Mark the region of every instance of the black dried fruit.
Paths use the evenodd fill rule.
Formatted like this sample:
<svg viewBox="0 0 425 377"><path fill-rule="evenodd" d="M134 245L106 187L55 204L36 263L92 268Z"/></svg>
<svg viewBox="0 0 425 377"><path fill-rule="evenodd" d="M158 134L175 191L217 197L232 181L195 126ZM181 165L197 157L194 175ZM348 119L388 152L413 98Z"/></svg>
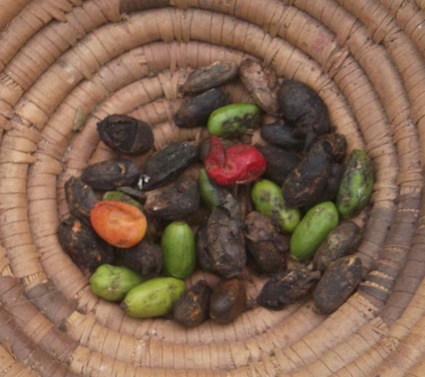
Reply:
<svg viewBox="0 0 425 377"><path fill-rule="evenodd" d="M331 158L324 148L323 144L319 143L313 145L306 155L296 168L287 176L282 186L283 195L286 205L291 208L298 208L311 205L317 202L325 187L330 173L331 165Z"/></svg>
<svg viewBox="0 0 425 377"><path fill-rule="evenodd" d="M204 161L209 154L210 146L210 141L211 137L205 137L201 139L198 144L198 155L200 160L203 161Z"/></svg>
<svg viewBox="0 0 425 377"><path fill-rule="evenodd" d="M330 264L316 286L313 292L313 301L316 309L323 314L330 314L339 308L355 290L361 281L362 277L362 264L360 258L353 255L340 258Z"/></svg>
<svg viewBox="0 0 425 377"><path fill-rule="evenodd" d="M177 141L169 144L149 158L145 162L141 168L141 175L137 186L142 190L148 191L166 184L170 182L178 176L197 159L198 151L197 147L191 143Z"/></svg>
<svg viewBox="0 0 425 377"><path fill-rule="evenodd" d="M208 220L206 220L202 223L201 223L195 236L195 240L196 248L197 259L202 270L207 271L214 271L214 263L213 259L209 256L208 243L208 239L207 228Z"/></svg>
<svg viewBox="0 0 425 377"><path fill-rule="evenodd" d="M361 239L361 228L355 223L351 221L343 221L334 228L328 235L324 242L319 247L315 253L313 260L313 264L314 268L322 272L325 270L330 263L344 256L354 253Z"/></svg>
<svg viewBox="0 0 425 377"><path fill-rule="evenodd" d="M273 122L265 125L260 129L260 134L263 140L264 140L270 144L285 149L297 151L302 151L305 149L306 141L306 133L282 120L277 120Z"/></svg>
<svg viewBox="0 0 425 377"><path fill-rule="evenodd" d="M136 187L126 186L121 186L117 188L117 191L119 191L133 198L143 204L146 199L146 193L140 190Z"/></svg>
<svg viewBox="0 0 425 377"><path fill-rule="evenodd" d="M283 235L274 224L271 218L256 211L252 211L245 217L244 226L244 233L246 240L246 245L248 254L254 262L256 267L260 272L267 273L274 273L286 267L285 258L285 254L289 249L289 235Z"/></svg>
<svg viewBox="0 0 425 377"><path fill-rule="evenodd" d="M115 258L114 265L130 268L144 278L152 278L160 275L163 264L163 260L162 249L158 244L144 240L132 247L124 249L119 248L115 249Z"/></svg>
<svg viewBox="0 0 425 377"><path fill-rule="evenodd" d="M221 280L213 289L210 300L210 318L219 323L226 324L233 321L245 310L247 299L246 289L244 284L239 278L231 278L233 279Z"/></svg>
<svg viewBox="0 0 425 377"><path fill-rule="evenodd" d="M108 146L114 150L126 154L134 155L139 154L143 154L149 151L154 146L154 137L151 126L145 122L123 114L113 114L106 117L101 121L97 123L97 129L100 139Z"/></svg>
<svg viewBox="0 0 425 377"><path fill-rule="evenodd" d="M297 300L307 295L311 289L318 281L321 273L317 271L311 271L303 266L294 266L293 268L280 271L268 280L263 287L257 299L257 304L264 307L275 310L279 310L284 308L284 306L294 303Z"/></svg>
<svg viewBox="0 0 425 377"><path fill-rule="evenodd" d="M63 249L70 257L77 266L83 273L88 274L94 272L95 269L102 264L112 264L114 259L113 248L101 240L96 234L92 228L79 220L71 216L63 220L58 227L58 239Z"/></svg>
<svg viewBox="0 0 425 377"><path fill-rule="evenodd" d="M273 115L277 115L279 111L277 100L277 92L278 82L276 74L272 69L255 60L250 58L246 58L241 63L239 67L239 77L245 87L258 106L266 112Z"/></svg>
<svg viewBox="0 0 425 377"><path fill-rule="evenodd" d="M323 148L329 155L332 161L338 163L342 161L345 158L347 149L347 143L346 139L344 135L332 132L318 138L314 144L322 144Z"/></svg>
<svg viewBox="0 0 425 377"><path fill-rule="evenodd" d="M227 104L228 102L228 95L221 89L215 87L196 96L186 99L175 114L174 119L176 125L181 128L189 128L201 126L206 126L210 114L215 110Z"/></svg>
<svg viewBox="0 0 425 377"><path fill-rule="evenodd" d="M70 177L65 183L64 188L66 201L68 205L71 214L78 219L90 225L90 213L91 209L94 205L98 201L92 187L85 183L80 179L76 177Z"/></svg>
<svg viewBox="0 0 425 377"><path fill-rule="evenodd" d="M345 168L344 164L336 163L332 163L331 165L329 174L327 182L322 192L319 196L316 202L317 203L329 201L333 201L336 198Z"/></svg>
<svg viewBox="0 0 425 377"><path fill-rule="evenodd" d="M279 107L284 119L290 121L307 135L307 145L310 145L313 140L317 137L330 132L331 126L327 107L322 99L314 89L307 85L299 81L286 79L282 82L278 92L278 101Z"/></svg>
<svg viewBox="0 0 425 377"><path fill-rule="evenodd" d="M197 236L197 251L200 264L203 269L217 274L224 277L232 277L240 275L246 263L246 257L245 242L243 232L243 223L241 211L239 203L229 193L223 203L215 207L212 211L206 223L199 230Z"/></svg>
<svg viewBox="0 0 425 377"><path fill-rule="evenodd" d="M209 306L212 289L210 288L205 280L200 280L180 297L175 304L173 310L173 319L182 326L188 328L192 328L204 322L209 317Z"/></svg>
<svg viewBox="0 0 425 377"><path fill-rule="evenodd" d="M235 78L238 73L238 66L234 61L228 60L221 61L216 61L209 65L197 69L190 73L186 81L182 86L180 90L186 93L199 93L218 86Z"/></svg>
<svg viewBox="0 0 425 377"><path fill-rule="evenodd" d="M182 176L176 182L160 188L152 190L146 193L146 199L144 207L145 212L149 215L164 220L171 221L184 219L194 214L198 211L200 203L200 195L197 182L190 177Z"/></svg>
<svg viewBox="0 0 425 377"><path fill-rule="evenodd" d="M155 217L145 214L147 219L147 228L146 233L143 239L147 241L154 242L160 239L161 236L165 225L163 221Z"/></svg>
<svg viewBox="0 0 425 377"><path fill-rule="evenodd" d="M131 185L135 183L140 176L140 172L136 164L130 160L122 158L113 160L103 161L88 166L82 171L81 180L91 186L93 189L106 191L115 189L121 186Z"/></svg>
<svg viewBox="0 0 425 377"><path fill-rule="evenodd" d="M271 145L258 145L257 148L259 150L266 160L266 169L263 176L269 179L281 186L288 175L298 166L302 159L302 157L296 151L287 150Z"/></svg>

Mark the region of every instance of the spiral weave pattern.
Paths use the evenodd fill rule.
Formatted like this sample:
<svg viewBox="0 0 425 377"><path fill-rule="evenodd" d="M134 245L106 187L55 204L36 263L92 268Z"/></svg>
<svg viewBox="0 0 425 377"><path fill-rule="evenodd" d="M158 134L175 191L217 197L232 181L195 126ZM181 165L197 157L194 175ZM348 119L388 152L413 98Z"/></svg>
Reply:
<svg viewBox="0 0 425 377"><path fill-rule="evenodd" d="M423 195L423 168L425 157L425 0L2 0L0 15L0 377L194 376L401 377L424 377L425 371L425 203ZM90 291L87 279L59 246L56 229L68 212L63 187L69 176L78 176L88 164L114 157L114 153L99 140L95 124L110 113L128 114L152 124L157 149L173 140L199 139L199 129L178 129L171 120L182 99L178 89L192 70L226 57L238 62L251 55L273 68L280 77L297 79L313 87L324 99L336 130L346 136L350 149L364 148L372 158L377 173L371 208L363 219L366 231L358 251L367 273L357 292L335 312L327 317L314 312L309 298L276 312L260 308L247 312L227 327L210 321L189 331L166 319L135 320L125 316L119 306L96 298ZM249 101L249 96L239 83L225 86L233 101Z"/></svg>

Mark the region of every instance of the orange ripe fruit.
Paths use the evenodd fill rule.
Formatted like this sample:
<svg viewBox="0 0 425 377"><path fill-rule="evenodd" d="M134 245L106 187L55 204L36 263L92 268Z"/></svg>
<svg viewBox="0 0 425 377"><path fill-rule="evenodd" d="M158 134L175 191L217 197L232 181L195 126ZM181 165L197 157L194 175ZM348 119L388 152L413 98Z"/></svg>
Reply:
<svg viewBox="0 0 425 377"><path fill-rule="evenodd" d="M92 208L90 212L90 219L92 226L97 234L105 241L114 246L122 248L128 248L137 244L145 235L147 227L147 221L145 216L141 210L133 205L120 201L104 200L96 203Z"/></svg>

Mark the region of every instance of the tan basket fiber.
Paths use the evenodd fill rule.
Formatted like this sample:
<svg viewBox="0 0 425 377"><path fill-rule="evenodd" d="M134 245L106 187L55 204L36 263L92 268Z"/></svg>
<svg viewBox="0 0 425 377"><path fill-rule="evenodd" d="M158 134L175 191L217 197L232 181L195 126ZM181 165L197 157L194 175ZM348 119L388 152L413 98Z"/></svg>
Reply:
<svg viewBox="0 0 425 377"><path fill-rule="evenodd" d="M215 376L384 377L425 377L425 201L423 195L423 166L425 162L425 1L419 0L89 0L0 0L0 377L151 376ZM334 126L348 138L350 148L364 147L372 157L377 171L371 209L362 216L366 232L358 251L368 272L360 288L341 308L328 317L313 312L310 298L276 313L260 308L245 313L231 325L223 326L209 322L188 331L165 319L136 320L125 317L118 305L107 303L91 295L87 279L63 252L56 237L57 224L68 212L62 186L71 175L78 175L87 164L114 156L98 139L95 124L109 113L126 113L152 123L158 149L173 139L199 139L200 130L177 130L171 119L182 98L177 89L191 70L228 56L238 62L248 55L258 58L278 71L279 76L300 80L316 88L328 106ZM250 101L240 84L226 85L233 101ZM259 288L253 283L248 289L254 296Z"/></svg>

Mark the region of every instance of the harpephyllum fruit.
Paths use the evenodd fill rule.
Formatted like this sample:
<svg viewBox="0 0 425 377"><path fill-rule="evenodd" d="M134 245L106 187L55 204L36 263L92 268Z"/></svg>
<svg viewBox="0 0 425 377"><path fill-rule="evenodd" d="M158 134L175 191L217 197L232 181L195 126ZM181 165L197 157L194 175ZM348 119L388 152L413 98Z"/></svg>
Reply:
<svg viewBox="0 0 425 377"><path fill-rule="evenodd" d="M116 201L99 201L92 209L90 213L90 218L91 224L98 235L111 245L122 248L128 248L137 244L144 236L146 232L147 224L146 218L142 211L133 205L124 202Z"/></svg>
<svg viewBox="0 0 425 377"><path fill-rule="evenodd" d="M245 144L239 144L233 145L226 149L220 139L213 135L210 140L210 144L209 153L204 162L206 172L218 185L225 186L230 186L234 184L244 184L252 182L259 178L264 172L266 168L266 161L263 155L253 146Z"/></svg>

